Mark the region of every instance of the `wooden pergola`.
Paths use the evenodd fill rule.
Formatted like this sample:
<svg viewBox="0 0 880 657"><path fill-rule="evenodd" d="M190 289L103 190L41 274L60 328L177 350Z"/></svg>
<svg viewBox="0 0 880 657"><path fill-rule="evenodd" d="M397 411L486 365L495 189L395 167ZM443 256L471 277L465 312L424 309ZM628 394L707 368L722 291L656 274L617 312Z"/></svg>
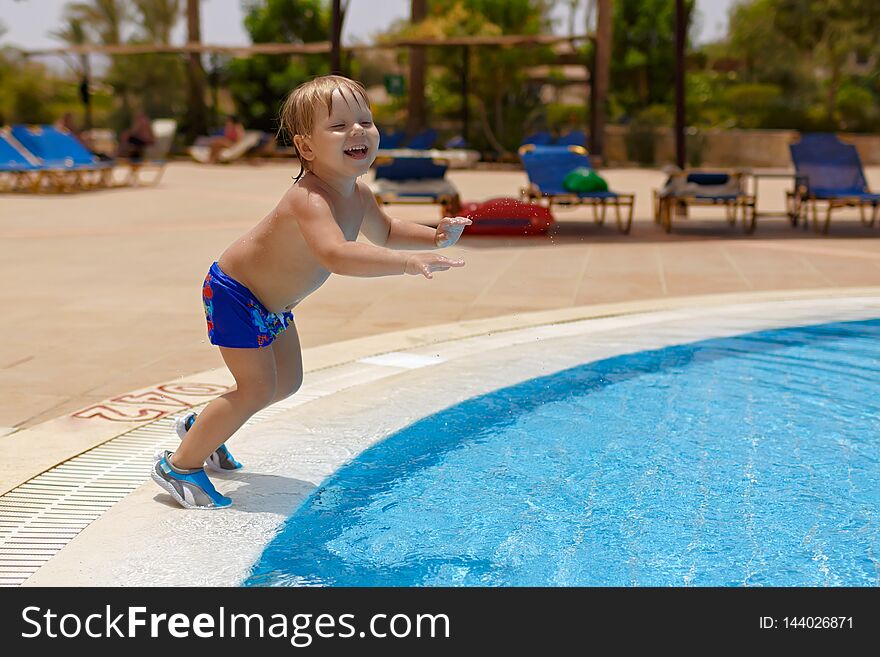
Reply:
<svg viewBox="0 0 880 657"><path fill-rule="evenodd" d="M189 43L182 45L154 44L85 45L31 50L23 52L27 56L52 56L71 55L85 57L91 55L114 56L134 56L148 54L174 54L181 55L204 54L219 54L241 57L260 55L311 55L320 54L333 55L333 42L325 41L305 44L275 43L263 43L246 46L229 46L200 43ZM356 44L340 47L341 51L357 52L403 48L424 47L460 48L462 55L461 91L463 99L461 113L464 137L468 134L469 116L467 99L469 91L469 70L471 49L475 47L496 47L503 48L544 46L583 41L596 39L593 33L569 36L541 35L512 35L455 37L440 39L395 39L373 44ZM589 85L592 62L584 61ZM593 90L588 86L588 98L593 99ZM596 134L600 130L590 130L591 134ZM590 116L594 113L587 107ZM596 153L600 149L592 148Z"/></svg>
<svg viewBox="0 0 880 657"><path fill-rule="evenodd" d="M585 34L569 36L537 35L512 35L456 37L441 39L407 39L391 40L376 44L343 46L340 41L343 15L339 8L339 0L334 0L331 41L304 44L272 43L255 44L248 46L226 46L191 42L181 46L158 44L87 45L25 51L25 56L78 55L87 60L88 55L133 55L153 53L186 54L192 62L196 55L208 53L245 57L255 55L294 55L329 54L333 71L340 71L341 52L396 48L457 47L462 49L463 62L461 84L463 100L462 119L466 136L468 123L468 87L470 51L472 47L527 47L590 40L596 44L594 59L583 63L588 72L591 152L601 157L604 151L605 108L609 85L608 74L610 59L612 7L613 0L598 0L599 8L597 26L598 34ZM687 19L683 0L675 0L676 14L675 82L676 114L675 127L677 164L683 168L685 163L685 63L684 59ZM198 36L198 26L191 26L190 33Z"/></svg>

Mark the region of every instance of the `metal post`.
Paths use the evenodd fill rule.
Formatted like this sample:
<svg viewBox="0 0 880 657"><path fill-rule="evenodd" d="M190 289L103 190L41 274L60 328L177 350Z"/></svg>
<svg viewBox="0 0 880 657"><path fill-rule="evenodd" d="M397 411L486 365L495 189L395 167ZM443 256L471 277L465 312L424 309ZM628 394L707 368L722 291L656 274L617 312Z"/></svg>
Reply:
<svg viewBox="0 0 880 657"><path fill-rule="evenodd" d="M82 78L80 86L80 94L84 109L84 130L92 130L92 124L91 102L90 85L90 64L88 54L81 55L82 71Z"/></svg>
<svg viewBox="0 0 880 657"><path fill-rule="evenodd" d="M686 164L685 129L685 46L687 26L684 0L676 0L675 27L675 101L676 105L675 124L676 158L676 164L680 169L684 169Z"/></svg>
<svg viewBox="0 0 880 657"><path fill-rule="evenodd" d="M610 77L610 63L613 25L612 24L612 0L598 0L597 26L594 53L594 63L590 78L591 92L590 96L591 114L590 142L592 154L601 160L604 155L606 108Z"/></svg>
<svg viewBox="0 0 880 657"><path fill-rule="evenodd" d="M207 115L204 96L204 79L205 75L201 60L201 52L191 52L188 56L188 65L187 70L189 86L189 110L187 131L191 138L207 132ZM200 27L200 11L199 0L187 0L187 21L188 43L201 44Z"/></svg>
<svg viewBox="0 0 880 657"><path fill-rule="evenodd" d="M462 137L466 143L468 139L469 127L469 115L468 98L469 92L468 88L469 78L470 53L469 46L462 46L462 54L463 58L462 65L461 88L462 98L462 106L461 110L462 116Z"/></svg>
<svg viewBox="0 0 880 657"><path fill-rule="evenodd" d="M333 0L332 7L331 59L331 74L343 75L341 63L341 39L342 23L341 0Z"/></svg>
<svg viewBox="0 0 880 657"><path fill-rule="evenodd" d="M425 86L426 48L422 46L412 46L409 50L410 64L407 132L411 135L426 127ZM428 16L427 0L411 0L411 24L417 24Z"/></svg>

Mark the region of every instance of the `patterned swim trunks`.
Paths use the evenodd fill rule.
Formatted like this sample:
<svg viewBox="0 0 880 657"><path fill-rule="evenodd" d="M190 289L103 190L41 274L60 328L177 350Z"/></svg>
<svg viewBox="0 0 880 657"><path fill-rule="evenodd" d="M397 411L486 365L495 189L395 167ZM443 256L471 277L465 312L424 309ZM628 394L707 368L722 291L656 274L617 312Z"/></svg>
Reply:
<svg viewBox="0 0 880 657"><path fill-rule="evenodd" d="M293 313L289 311L278 313L269 312L248 288L224 273L215 261L211 267L204 281L202 293L209 338L211 343L218 346L234 348L256 348L270 345L279 334L286 329L293 319Z"/></svg>

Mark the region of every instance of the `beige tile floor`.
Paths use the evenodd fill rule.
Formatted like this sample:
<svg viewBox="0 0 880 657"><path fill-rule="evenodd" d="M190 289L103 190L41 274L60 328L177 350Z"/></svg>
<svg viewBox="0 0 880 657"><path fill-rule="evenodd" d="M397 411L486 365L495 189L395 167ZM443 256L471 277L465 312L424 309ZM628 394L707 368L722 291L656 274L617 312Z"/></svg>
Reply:
<svg viewBox="0 0 880 657"><path fill-rule="evenodd" d="M158 188L124 189L65 196L0 195L0 305L0 435L27 428L117 394L222 365L218 353L206 340L200 297L200 282L213 259L234 239L271 209L299 167L249 164L214 167L174 163ZM664 181L662 172L620 168L604 172L613 188L637 193L636 221L631 236L619 236L613 227L593 227L585 210L557 212L558 228L552 236L539 238L468 238L449 251L466 259L466 268L438 274L432 281L406 276L365 279L334 277L297 309L297 323L304 347L432 324L591 304L715 293L880 285L880 228L862 228L853 212L842 213L827 237L789 228L785 219L766 218L752 237L728 227L717 210L701 210L667 236L652 223L650 191ZM515 195L526 176L518 171L457 171L449 174L466 200ZM761 208L774 211L782 207L784 181L761 182ZM390 206L394 216L426 222L438 218L436 207ZM867 171L873 188L880 187L880 167Z"/></svg>

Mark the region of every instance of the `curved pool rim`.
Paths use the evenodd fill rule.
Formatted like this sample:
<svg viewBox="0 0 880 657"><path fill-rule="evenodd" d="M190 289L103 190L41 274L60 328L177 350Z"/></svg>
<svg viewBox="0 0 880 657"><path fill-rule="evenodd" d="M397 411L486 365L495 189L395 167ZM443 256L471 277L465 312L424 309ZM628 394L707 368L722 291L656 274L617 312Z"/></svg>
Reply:
<svg viewBox="0 0 880 657"><path fill-rule="evenodd" d="M240 585L274 533L314 487L364 449L418 419L477 395L578 364L621 354L772 328L880 317L880 295L874 294L818 298L801 295L789 301L760 294L754 303L738 294L739 303L725 305L685 304L670 309L578 320L571 319L571 309L566 309L567 321L452 339L388 354L413 358L422 364L365 359L323 369L324 377L313 376L312 393L324 388L325 394L290 408L256 427L246 427L237 438L237 456L248 461L248 480L225 479L217 486L237 500L233 509L211 514L185 514L170 505L157 505L162 496L144 485L97 520L28 581L27 585ZM503 351L513 346L548 356L538 371L513 371ZM229 559L219 570L213 557L218 541L229 549ZM574 341L576 350L548 349L548 341ZM396 394L399 414L389 414L383 400Z"/></svg>
<svg viewBox="0 0 880 657"><path fill-rule="evenodd" d="M703 340L592 361L477 396L419 420L369 448L324 481L289 518L255 565L245 586L466 586L775 585L876 586L874 549L878 529L868 509L877 505L876 460L867 455L876 449L878 379L875 371L880 318L800 325ZM729 556L717 562L720 544Z"/></svg>

